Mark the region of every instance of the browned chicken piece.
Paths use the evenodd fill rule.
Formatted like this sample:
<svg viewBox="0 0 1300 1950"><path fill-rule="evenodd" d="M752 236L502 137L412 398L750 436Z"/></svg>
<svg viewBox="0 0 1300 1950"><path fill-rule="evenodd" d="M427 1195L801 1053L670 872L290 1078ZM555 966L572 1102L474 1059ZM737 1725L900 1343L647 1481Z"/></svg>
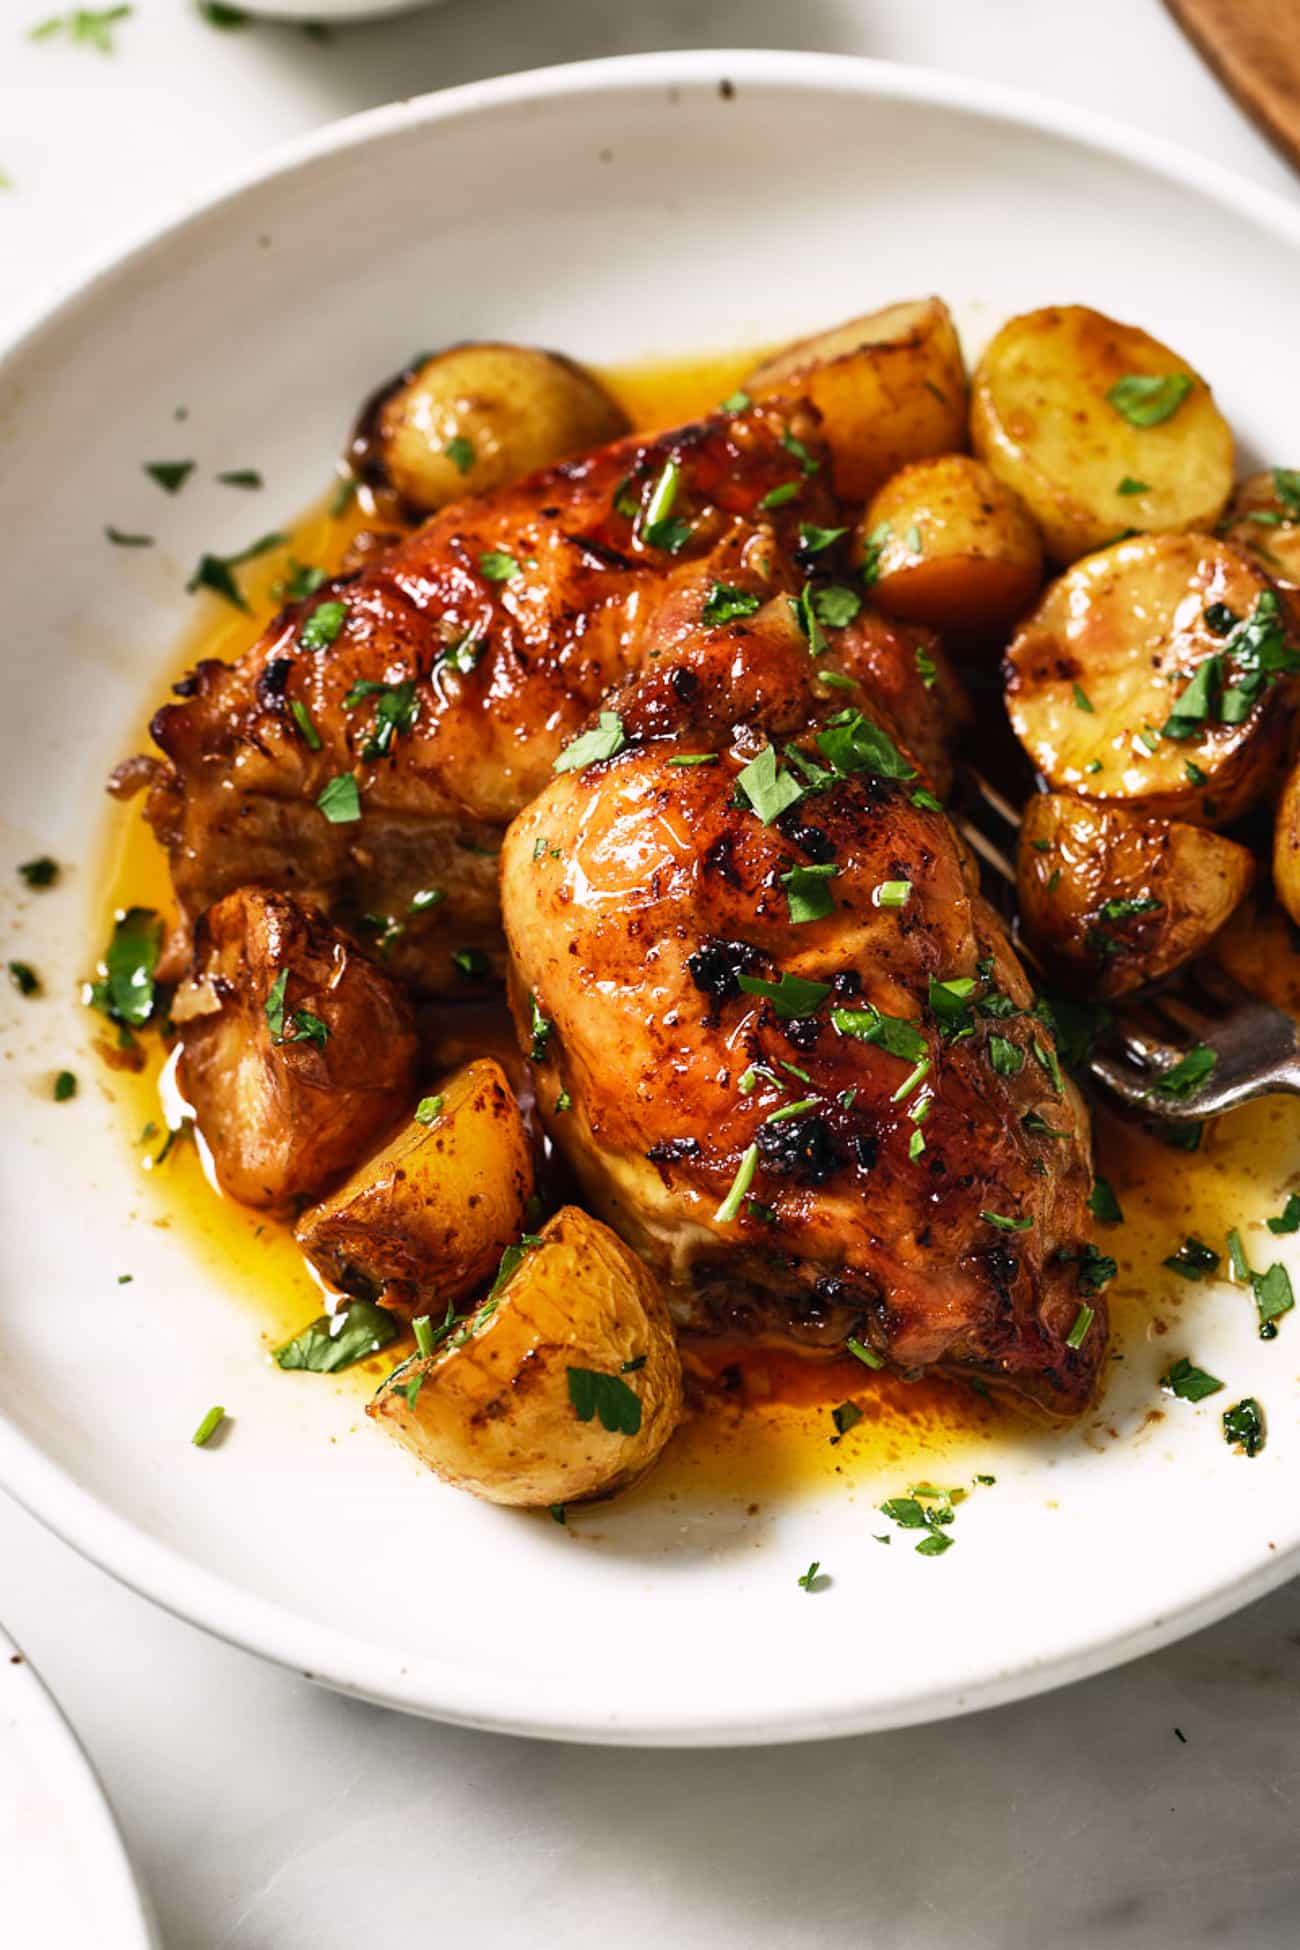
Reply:
<svg viewBox="0 0 1300 1950"><path fill-rule="evenodd" d="M285 1208L324 1189L376 1144L411 1103L419 1048L411 1010L399 988L359 952L355 943L313 910L272 889L249 887L228 896L201 916L195 930L193 973L177 993L174 1014L180 1028L179 1088L193 1110L224 1190L241 1202L260 1208Z"/></svg>
<svg viewBox="0 0 1300 1950"><path fill-rule="evenodd" d="M503 854L503 900L517 1025L536 1056L538 1109L592 1204L662 1275L682 1325L830 1354L854 1336L873 1362L976 1373L1058 1413L1087 1404L1106 1348L1105 1263L1091 1245L1089 1123L1000 921L979 895L972 866L889 718L867 694L810 703L807 649L776 603L750 621L693 635L612 702L625 745L605 760L557 777L509 829Z"/></svg>
<svg viewBox="0 0 1300 1950"><path fill-rule="evenodd" d="M437 514L405 541L283 613L236 665L202 662L151 726L169 764L154 771L147 815L168 852L184 921L239 885L273 885L306 896L383 948L388 967L430 992L454 991L501 962L496 857L503 828L548 780L554 759L609 686L637 666L660 607L682 586L744 585L767 593L800 587L799 528L834 518L814 416L807 409L770 407L714 417L660 437L631 438Z"/></svg>

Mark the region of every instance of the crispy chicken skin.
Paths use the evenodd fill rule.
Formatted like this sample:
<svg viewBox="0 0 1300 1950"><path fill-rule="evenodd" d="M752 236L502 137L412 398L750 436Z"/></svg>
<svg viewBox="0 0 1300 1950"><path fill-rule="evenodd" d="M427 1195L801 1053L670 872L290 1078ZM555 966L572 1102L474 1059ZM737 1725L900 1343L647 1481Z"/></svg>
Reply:
<svg viewBox="0 0 1300 1950"><path fill-rule="evenodd" d="M852 1333L908 1373L934 1366L980 1374L1055 1412L1074 1413L1089 1400L1107 1341L1104 1301L1090 1292L1089 1130L1083 1101L1057 1068L1051 1032L1029 1011L1032 990L947 817L913 801L922 777L900 780L850 766L766 825L737 790L737 773L768 740L827 769L817 734L845 703L810 700L809 653L778 602L747 622L694 633L615 699L628 744L609 760L557 777L511 825L502 855L502 885L516 1023L536 1050L534 1007L549 1025L536 1066L539 1111L593 1206L662 1274L682 1324L835 1352ZM871 1023L873 1009L913 1025L929 1068L835 1026L837 1009ZM833 864L828 915L795 924L784 874ZM830 986L792 1018L739 982L786 975ZM752 1146L758 1147L754 1180L732 1219L719 1212ZM902 733L864 683L853 701L902 746ZM965 980L974 986L945 1013L929 985ZM1085 1294L1096 1315L1078 1350L1067 1346ZM908 882L904 906L878 904L883 882ZM715 762L673 766L676 755L716 752Z"/></svg>
<svg viewBox="0 0 1300 1950"><path fill-rule="evenodd" d="M659 610L684 585L706 590L716 580L770 592L800 587L799 524L834 519L812 412L771 407L714 417L660 437L634 437L437 514L406 540L282 614L235 665L204 661L153 720L152 734L169 762L153 772L147 815L167 850L184 922L239 886L261 884L308 896L346 925L383 933L388 966L430 993L464 986L451 954L465 948L487 950L500 967L496 858L502 828L547 782L554 758L611 685L637 666ZM344 771L358 779L362 818L332 824L315 804L323 786ZM410 684L395 734L381 738L382 687ZM652 506L667 469L675 489L667 516Z"/></svg>
<svg viewBox="0 0 1300 1950"><path fill-rule="evenodd" d="M419 1047L410 1007L398 987L359 952L354 942L314 911L271 889L245 887L203 913L195 930L193 973L177 993L175 1012L182 1040L177 1082L211 1151L219 1180L228 1194L253 1207L282 1209L325 1188L377 1143L411 1103Z"/></svg>

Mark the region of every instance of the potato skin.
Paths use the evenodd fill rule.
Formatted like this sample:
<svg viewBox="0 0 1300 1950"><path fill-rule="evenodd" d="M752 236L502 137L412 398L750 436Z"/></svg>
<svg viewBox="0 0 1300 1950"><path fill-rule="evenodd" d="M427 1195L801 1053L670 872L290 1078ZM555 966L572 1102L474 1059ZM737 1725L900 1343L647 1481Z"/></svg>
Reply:
<svg viewBox="0 0 1300 1950"><path fill-rule="evenodd" d="M999 479L1020 495L1040 528L1050 556L1067 564L1129 531L1182 530L1212 527L1226 504L1232 483L1234 441L1206 383L1178 356L1150 335L1081 305L1040 309L1011 319L994 337L974 370L970 433L975 451ZM1192 380L1191 390L1168 418L1152 427L1133 426L1106 396L1124 376L1182 374ZM1120 493L1120 484L1142 482L1142 492Z"/></svg>
<svg viewBox="0 0 1300 1950"><path fill-rule="evenodd" d="M526 1507L555 1506L612 1494L634 1482L655 1462L682 1416L682 1369L666 1302L649 1270L610 1229L573 1206L555 1214L494 1300L486 1303L461 1346L453 1338L430 1354L402 1364L368 1406L368 1412L443 1479L495 1503ZM599 1416L579 1422L568 1388L570 1367L616 1377L641 1401L640 1429L633 1435L605 1429ZM412 1406L406 1391L422 1375Z"/></svg>
<svg viewBox="0 0 1300 1950"><path fill-rule="evenodd" d="M261 1208L282 1208L320 1192L380 1139L409 1102L419 1048L413 1018L402 991L339 929L287 895L263 888L244 888L211 906L196 923L192 976L178 993L175 1010L182 1040L177 1080L210 1149L221 1187L240 1202ZM286 977L280 994L287 1040L275 1037L266 1006L281 973ZM323 1044L294 1033L300 1010L325 1027Z"/></svg>
<svg viewBox="0 0 1300 1950"><path fill-rule="evenodd" d="M967 379L960 344L947 306L937 297L896 304L789 345L762 362L743 383L755 400L807 398L819 410L831 454L834 489L845 501L861 503L900 467L914 460L964 447L967 441Z"/></svg>
<svg viewBox="0 0 1300 1950"><path fill-rule="evenodd" d="M1219 529L1223 536L1251 555L1289 599L1292 611L1300 624L1300 470L1269 470L1245 478L1237 486ZM1279 494L1276 477L1279 473L1297 485L1291 499Z"/></svg>
<svg viewBox="0 0 1300 1950"><path fill-rule="evenodd" d="M1186 823L1140 815L1063 795L1045 794L1030 799L1022 820L1018 866L1020 921L1027 940L1062 986L1098 998L1115 998L1160 978L1205 949L1251 889L1256 865L1250 852L1235 842Z"/></svg>
<svg viewBox="0 0 1300 1950"><path fill-rule="evenodd" d="M1248 991L1300 1020L1300 931L1281 906L1257 896L1245 902L1231 927L1220 932L1211 949L1211 960Z"/></svg>
<svg viewBox="0 0 1300 1950"><path fill-rule="evenodd" d="M1042 583L1042 542L1024 504L980 462L960 453L911 463L889 479L873 498L852 542L853 561L875 565L871 599L885 612L959 637L976 639L1005 632L1030 604Z"/></svg>
<svg viewBox="0 0 1300 1950"><path fill-rule="evenodd" d="M1290 675L1268 684L1241 723L1228 725L1208 716L1192 737L1180 741L1162 734L1176 704L1203 663L1224 652L1225 638L1212 629L1206 615L1220 605L1244 619L1279 601L1267 577L1244 552L1210 536L1173 534L1134 538L1084 558L1053 583L1012 640L1004 667L1007 707L1013 728L1049 788L1210 826L1228 822L1273 788L1296 692ZM1231 660L1223 666L1229 679L1238 674Z"/></svg>
<svg viewBox="0 0 1300 1950"><path fill-rule="evenodd" d="M1275 890L1278 900L1294 922L1300 923L1300 759L1291 766L1278 800L1273 839L1272 865Z"/></svg>
<svg viewBox="0 0 1300 1950"><path fill-rule="evenodd" d="M394 489L409 510L424 513L507 484L539 468L612 441L629 430L625 415L599 382L563 354L492 341L454 345L412 365L381 389L362 410L350 448L354 468L372 483Z"/></svg>
<svg viewBox="0 0 1300 1950"><path fill-rule="evenodd" d="M485 1058L468 1064L438 1086L443 1108L428 1125L411 1119L337 1190L302 1214L294 1233L305 1254L327 1281L345 1291L383 1298L386 1305L418 1310L422 1304L458 1304L490 1278L505 1247L518 1236L534 1183L530 1149L518 1105L499 1063Z"/></svg>

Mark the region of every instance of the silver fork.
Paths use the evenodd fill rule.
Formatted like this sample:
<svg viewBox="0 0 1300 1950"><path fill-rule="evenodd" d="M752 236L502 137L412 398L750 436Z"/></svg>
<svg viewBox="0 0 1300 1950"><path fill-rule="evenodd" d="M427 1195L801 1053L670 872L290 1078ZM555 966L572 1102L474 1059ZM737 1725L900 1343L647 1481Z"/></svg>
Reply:
<svg viewBox="0 0 1300 1950"><path fill-rule="evenodd" d="M1197 960L1186 967L1170 982L1109 1005L1113 1023L1102 1046L1091 1053L1087 1066L1092 1078L1124 1103L1164 1122L1190 1124L1216 1117L1252 1099L1271 1094L1300 1094L1300 1030L1292 1016L1250 994L1212 962ZM1015 909L1004 896L1016 888L1016 865L1005 849L1019 831L1019 815L1005 797L974 771L965 774L975 798L957 817L958 827L972 848L1002 883L1001 910L1013 918ZM1203 1079L1184 1089L1172 1075L1198 1048L1209 1053ZM1031 961L1037 960L1022 940L1019 949Z"/></svg>

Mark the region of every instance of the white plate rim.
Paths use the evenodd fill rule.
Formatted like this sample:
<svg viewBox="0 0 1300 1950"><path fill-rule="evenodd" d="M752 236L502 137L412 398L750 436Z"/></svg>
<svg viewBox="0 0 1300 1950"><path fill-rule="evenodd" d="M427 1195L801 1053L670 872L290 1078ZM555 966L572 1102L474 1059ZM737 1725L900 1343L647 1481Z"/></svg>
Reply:
<svg viewBox="0 0 1300 1950"><path fill-rule="evenodd" d="M1283 1584L1300 1569L1300 1545L1272 1555L1249 1574L1111 1636L959 1688L938 1685L924 1696L830 1713L799 1707L689 1716L670 1710L637 1722L583 1720L521 1688L514 1696L498 1676L474 1698L457 1668L423 1661L418 1678L366 1641L316 1624L192 1563L103 1505L0 1414L0 1485L55 1534L122 1583L188 1623L345 1694L470 1728L584 1743L650 1746L755 1745L843 1736L941 1719L1027 1697L1117 1666L1215 1622ZM207 191L101 249L16 317L0 323L0 366L95 295L100 286L240 198L325 156L335 156L406 129L498 107L543 102L560 96L732 82L874 97L950 109L1036 131L1130 163L1238 212L1300 252L1300 206L1168 141L1068 104L978 79L853 56L757 49L708 49L618 56L509 74L365 111L279 146Z"/></svg>
<svg viewBox="0 0 1300 1950"><path fill-rule="evenodd" d="M0 1624L0 1665L6 1673L7 1701L15 1690L20 1694L19 1724L37 1731L42 1757L48 1759L52 1783L54 1775L61 1804L76 1822L94 1866L96 1903L110 1903L97 1916L106 1932L103 1943L125 1950L146 1950L158 1941L150 1905L134 1870L115 1813L92 1761L64 1713L27 1655Z"/></svg>

